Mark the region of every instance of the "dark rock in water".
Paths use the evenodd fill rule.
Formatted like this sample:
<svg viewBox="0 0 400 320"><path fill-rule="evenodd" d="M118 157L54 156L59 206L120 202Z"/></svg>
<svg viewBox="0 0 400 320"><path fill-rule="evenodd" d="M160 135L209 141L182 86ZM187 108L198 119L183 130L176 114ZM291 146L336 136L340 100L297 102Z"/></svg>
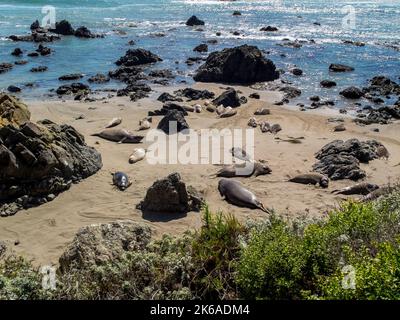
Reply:
<svg viewBox="0 0 400 320"><path fill-rule="evenodd" d="M388 78L384 76L376 76L369 81L370 85L369 87L363 88L363 91L372 95L388 96L392 94L400 96L400 85Z"/></svg>
<svg viewBox="0 0 400 320"><path fill-rule="evenodd" d="M321 87L328 88L329 88L333 87L337 85L335 81L329 80L322 80L320 83Z"/></svg>
<svg viewBox="0 0 400 320"><path fill-rule="evenodd" d="M79 80L79 79L83 78L83 75L78 73L73 73L75 74L70 74L64 75L59 77L58 80L63 81Z"/></svg>
<svg viewBox="0 0 400 320"><path fill-rule="evenodd" d="M148 92L151 92L151 89L149 85L142 83L130 83L132 84L128 84L126 88L118 90L117 92L117 96L125 96L130 95L132 101L135 101L140 99L146 97Z"/></svg>
<svg viewBox="0 0 400 320"><path fill-rule="evenodd" d="M183 131L184 130L189 129L189 126L186 121L183 113L177 110L170 110L159 123L157 127L157 128L167 134L172 134ZM171 124L171 129L170 127Z"/></svg>
<svg viewBox="0 0 400 320"><path fill-rule="evenodd" d="M301 69L297 68L293 68L291 71L292 74L296 76L300 76L304 73L303 72Z"/></svg>
<svg viewBox="0 0 400 320"><path fill-rule="evenodd" d="M358 124L366 125L375 124L388 124L392 122L392 120L399 120L400 118L400 106L386 106L376 109L370 109L368 114L365 117L365 114L359 114L357 118L353 120Z"/></svg>
<svg viewBox="0 0 400 320"><path fill-rule="evenodd" d="M235 16L240 16L241 14L241 12L239 11L234 11L232 15Z"/></svg>
<svg viewBox="0 0 400 320"><path fill-rule="evenodd" d="M73 83L69 85L63 85L59 87L56 91L57 94L59 95L76 94L80 92L81 91L88 91L90 90L89 86L82 83Z"/></svg>
<svg viewBox="0 0 400 320"><path fill-rule="evenodd" d="M10 92L13 93L17 93L21 92L21 88L18 87L13 85L11 85L6 89Z"/></svg>
<svg viewBox="0 0 400 320"><path fill-rule="evenodd" d="M341 91L340 94L341 95L346 98L349 99L360 99L364 94L362 90L356 87L352 86Z"/></svg>
<svg viewBox="0 0 400 320"><path fill-rule="evenodd" d="M12 35L8 37L11 40L16 42L20 41L27 42L35 42L39 43L48 42L52 42L57 40L61 40L59 36L54 34L42 33L34 31L29 35L22 35L20 36L16 35Z"/></svg>
<svg viewBox="0 0 400 320"><path fill-rule="evenodd" d="M343 43L346 44L354 45L360 47L366 46L365 45L365 43L364 42L356 41L348 40L344 40Z"/></svg>
<svg viewBox="0 0 400 320"><path fill-rule="evenodd" d="M279 46L286 47L290 48L299 49L302 47L302 43L301 43L297 40L293 41L285 40L283 42L278 44Z"/></svg>
<svg viewBox="0 0 400 320"><path fill-rule="evenodd" d="M122 66L117 69L109 72L109 76L113 79L114 79L127 83L133 83L138 81L139 80L146 79L146 77L141 68L133 66Z"/></svg>
<svg viewBox="0 0 400 320"><path fill-rule="evenodd" d="M20 48L15 48L11 54L11 55L16 56L20 56L24 53L23 52Z"/></svg>
<svg viewBox="0 0 400 320"><path fill-rule="evenodd" d="M88 80L88 82L93 83L99 83L97 84L108 82L110 81L110 78L106 75L98 73L98 74L95 75L90 77Z"/></svg>
<svg viewBox="0 0 400 320"><path fill-rule="evenodd" d="M324 146L316 155L316 158L320 161L313 165L313 170L326 175L333 180L345 179L358 180L364 178L366 175L365 171L359 168L360 162L367 163L372 160L379 158L377 153L379 147L383 146L382 144L374 140L362 142L356 139L351 139L346 141L336 140Z"/></svg>
<svg viewBox="0 0 400 320"><path fill-rule="evenodd" d="M318 96L312 96L308 99L311 101L315 101L316 102L320 101L320 97Z"/></svg>
<svg viewBox="0 0 400 320"><path fill-rule="evenodd" d="M40 24L38 20L37 20L33 22L30 27L30 30L36 30L40 28Z"/></svg>
<svg viewBox="0 0 400 320"><path fill-rule="evenodd" d="M13 67L14 66L10 63L0 63L0 74L4 73L11 70Z"/></svg>
<svg viewBox="0 0 400 320"><path fill-rule="evenodd" d="M170 101L174 101L180 102L184 101L180 98L172 95L166 92L163 92L157 99L157 100L166 103L164 102Z"/></svg>
<svg viewBox="0 0 400 320"><path fill-rule="evenodd" d="M17 65L24 65L28 63L28 61L26 60L17 60L19 61L15 61L14 64Z"/></svg>
<svg viewBox="0 0 400 320"><path fill-rule="evenodd" d="M214 45L218 43L218 40L214 39L207 40L207 43L210 44Z"/></svg>
<svg viewBox="0 0 400 320"><path fill-rule="evenodd" d="M231 88L222 93L222 94L212 101L214 105L218 106L220 105L224 105L222 106L227 107L229 106L233 108L238 107L241 105L241 101L237 91L235 89Z"/></svg>
<svg viewBox="0 0 400 320"><path fill-rule="evenodd" d="M202 52L207 52L208 50L208 45L206 44L201 44L197 46L192 50L194 51L204 53Z"/></svg>
<svg viewBox="0 0 400 320"><path fill-rule="evenodd" d="M39 55L45 56L50 55L52 51L51 50L50 48L46 47L41 44L40 44L37 50L35 51L41 54Z"/></svg>
<svg viewBox="0 0 400 320"><path fill-rule="evenodd" d="M134 66L141 65L158 62L163 60L158 56L145 49L131 49L126 52L125 56L121 57L116 63L118 66L124 65L122 66Z"/></svg>
<svg viewBox="0 0 400 320"><path fill-rule="evenodd" d="M193 80L207 82L228 83L247 84L264 81L271 81L279 78L279 74L276 70L274 63L270 60L266 59L258 48L254 46L243 45L238 47L226 49L216 52L211 53L204 64L198 69Z"/></svg>
<svg viewBox="0 0 400 320"><path fill-rule="evenodd" d="M216 96L215 95L214 93L207 90L199 90L191 88L187 88L179 90L178 90L174 92L176 95L185 97L189 99L190 100L197 100L208 99L212 99Z"/></svg>
<svg viewBox="0 0 400 320"><path fill-rule="evenodd" d="M259 30L261 31L268 32L273 32L278 31L278 28L277 27L269 26L265 26L267 27L263 27Z"/></svg>
<svg viewBox="0 0 400 320"><path fill-rule="evenodd" d="M48 69L48 67L46 66L40 66L36 67L31 68L31 70L30 71L34 73L43 72L47 71Z"/></svg>
<svg viewBox="0 0 400 320"><path fill-rule="evenodd" d="M11 125L0 127L0 177L0 215L14 215L19 209L35 206L47 202L46 197L51 194L56 195L68 189L71 185L95 173L102 167L101 156L95 149L86 145L83 136L70 126L66 125L58 125L48 120L35 124L29 121L18 127Z"/></svg>
<svg viewBox="0 0 400 320"><path fill-rule="evenodd" d="M194 26L205 25L205 22L199 19L195 16L193 14L193 16L189 18L186 22L186 25L189 26Z"/></svg>
<svg viewBox="0 0 400 320"><path fill-rule="evenodd" d="M39 53L35 52L30 52L32 53L28 53L27 56L32 57L38 57L39 55Z"/></svg>
<svg viewBox="0 0 400 320"><path fill-rule="evenodd" d="M173 173L165 178L158 180L148 189L144 200L140 203L139 208L144 212L184 214L191 211L200 211L203 200L202 198L194 188L189 187L183 182L179 173Z"/></svg>
<svg viewBox="0 0 400 320"><path fill-rule="evenodd" d="M55 29L50 29L51 32L58 34L65 35L65 36L74 35L75 33L75 31L71 25L67 20L63 20L59 22L56 22L55 27Z"/></svg>
<svg viewBox="0 0 400 320"><path fill-rule="evenodd" d="M82 26L78 28L77 28L74 33L75 36L81 38L93 38L97 37L87 28L88 27Z"/></svg>
<svg viewBox="0 0 400 320"><path fill-rule="evenodd" d="M59 259L60 271L64 273L73 268L77 268L81 270L93 268L95 266L100 266L112 261L114 262L124 256L124 253L141 251L147 246L151 238L151 230L149 226L131 221L116 221L108 224L93 224L80 229Z"/></svg>
<svg viewBox="0 0 400 320"><path fill-rule="evenodd" d="M329 70L332 72L347 72L354 71L354 68L346 65L340 64L332 64L329 66Z"/></svg>
<svg viewBox="0 0 400 320"><path fill-rule="evenodd" d="M196 64L194 63L198 63L202 61L205 61L205 59L201 57L189 57L185 62L186 64L190 66Z"/></svg>
<svg viewBox="0 0 400 320"><path fill-rule="evenodd" d="M300 89L290 86L282 86L277 90L284 93L284 99L292 99L297 97L301 95L302 91Z"/></svg>
<svg viewBox="0 0 400 320"><path fill-rule="evenodd" d="M152 70L149 74L149 76L154 77L162 78L166 78L170 79L175 77L172 72L171 70L167 69L163 69L159 70Z"/></svg>

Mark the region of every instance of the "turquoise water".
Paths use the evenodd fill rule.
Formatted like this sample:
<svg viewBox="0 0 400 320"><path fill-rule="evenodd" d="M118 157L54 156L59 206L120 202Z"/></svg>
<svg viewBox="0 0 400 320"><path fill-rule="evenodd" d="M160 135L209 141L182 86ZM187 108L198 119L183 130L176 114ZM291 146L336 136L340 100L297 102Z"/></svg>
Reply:
<svg viewBox="0 0 400 320"><path fill-rule="evenodd" d="M192 52L193 47L206 40L218 38L218 45L209 45L210 51L246 43L255 45L269 53L268 57L273 60L278 67L286 70L295 65L304 70L304 76L297 78L288 74L283 77L303 90L303 98L316 94L325 97L340 99L337 93L344 87L351 85L363 86L370 77L383 74L397 81L400 76L400 51L389 46L400 46L400 0L374 1L350 1L294 0L257 1L175 0L66 0L46 1L0 0L0 62L12 62L17 59L9 54L16 46L31 52L37 47L32 43L13 43L5 38L12 34L25 34L32 22L43 17L41 10L44 5L55 6L57 20L67 19L75 26L84 25L95 32L107 34L105 38L85 40L69 37L47 45L56 51L51 56L35 58L23 57L30 61L28 65L14 67L12 71L0 75L0 90L12 84L21 86L25 83L34 82L38 85L32 89L24 88L22 95L26 98L39 98L60 85L58 77L66 73L80 72L89 76L99 72L105 73L116 67L113 63L129 48L127 41L135 39L137 46L148 49L165 59L154 68L170 68L178 74L177 81L185 80L191 82L191 75L198 66L189 67L183 62L189 57L199 55ZM355 29L343 28L342 21L345 15L342 10L345 5L353 5L355 12ZM286 48L277 45L284 38L306 40L314 39L316 44L304 44L301 49ZM333 75L328 72L329 63L346 63L356 68L355 72ZM184 22L193 14L206 21L204 32L199 32L185 26ZM339 83L335 89L321 89L318 84L323 79L333 79ZM267 34L259 31L260 27L267 25L279 27L279 32ZM47 72L36 74L29 72L32 66L45 65L50 68ZM365 42L367 46L361 47L342 44L345 39ZM232 16L233 10L241 10L242 16L238 17ZM119 87L118 83L111 82L105 87ZM157 32L164 32L166 37L154 37ZM242 33L239 37L232 34L235 29ZM127 34L122 36L114 30L123 31ZM219 37L215 36L216 31L223 34ZM320 26L312 23L319 22Z"/></svg>

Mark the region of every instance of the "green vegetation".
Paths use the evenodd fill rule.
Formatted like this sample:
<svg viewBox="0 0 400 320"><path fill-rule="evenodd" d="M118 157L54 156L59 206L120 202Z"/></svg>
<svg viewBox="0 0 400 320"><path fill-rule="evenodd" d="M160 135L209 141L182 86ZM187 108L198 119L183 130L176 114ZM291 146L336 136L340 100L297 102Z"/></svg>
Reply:
<svg viewBox="0 0 400 320"><path fill-rule="evenodd" d="M199 230L176 238L165 236L160 240L151 242L145 249L127 253L112 262L84 269L72 268L63 274L59 273L57 279L57 290L44 292L41 285L41 273L21 258L10 256L0 259L0 299L7 299L203 299L400 299L400 190L397 190L371 203L346 202L337 210L330 213L325 219L314 221L298 220L287 222L274 213L264 221L243 225L231 215L212 214L206 206L203 210L203 227Z"/></svg>

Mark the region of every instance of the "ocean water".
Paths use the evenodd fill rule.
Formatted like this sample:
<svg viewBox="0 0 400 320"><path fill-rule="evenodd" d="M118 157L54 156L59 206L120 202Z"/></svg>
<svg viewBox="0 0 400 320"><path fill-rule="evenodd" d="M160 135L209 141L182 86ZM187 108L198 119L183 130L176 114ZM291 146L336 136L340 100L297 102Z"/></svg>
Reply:
<svg viewBox="0 0 400 320"><path fill-rule="evenodd" d="M127 41L134 40L137 47L145 48L161 56L165 60L152 68L171 68L178 76L174 82L186 81L190 84L194 80L190 77L199 65L188 67L184 62L186 58L201 55L192 51L193 47L209 39L218 39L218 44L209 46L210 51L245 44L255 45L264 50L279 68L287 70L296 65L304 71L304 76L298 77L286 73L283 78L303 90L301 100L316 94L324 98L333 98L339 106L347 104L338 95L339 91L348 85L364 86L374 75L387 75L398 82L400 75L400 0L363 1L297 0L245 0L229 1L207 0L37 0L0 0L0 62L13 62L18 59L9 54L16 46L30 52L38 46L33 43L15 43L7 39L8 35L28 33L31 22L43 19L42 8L46 5L54 5L57 20L68 19L74 27L85 25L94 32L106 34L105 38L85 40L72 37L67 37L47 45L55 51L51 56L34 58L22 57L30 61L27 65L14 67L12 71L0 75L0 91L12 84L23 87L22 96L27 99L39 99L60 85L58 77L65 74L79 72L88 76L98 73L106 73L115 67L114 62L130 48ZM207 22L202 33L186 26L184 22L193 14ZM329 63L341 63L353 66L356 70L350 73L332 74L328 72ZM284 39L315 40L314 44L305 44L299 49L277 46ZM321 89L318 83L324 79L337 80L338 86L332 89ZM43 73L30 73L30 68L44 64L50 69ZM260 27L268 25L279 27L279 31L270 33L260 32ZM367 44L362 47L343 44L343 40L363 41ZM121 87L121 83L111 82L94 88ZM346 23L350 7L354 12L354 24ZM35 82L35 88L24 88L25 83ZM232 15L233 10L240 10L242 15L237 17ZM165 33L165 37L156 37L155 33ZM232 35L235 30L241 32L240 36ZM221 32L221 36L216 36L216 32ZM119 31L127 34L122 36Z"/></svg>

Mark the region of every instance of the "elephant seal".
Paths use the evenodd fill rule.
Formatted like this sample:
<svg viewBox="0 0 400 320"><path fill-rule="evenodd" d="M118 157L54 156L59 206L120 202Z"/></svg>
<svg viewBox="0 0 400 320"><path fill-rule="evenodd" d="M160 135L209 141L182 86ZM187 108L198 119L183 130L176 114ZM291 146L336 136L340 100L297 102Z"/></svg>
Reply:
<svg viewBox="0 0 400 320"><path fill-rule="evenodd" d="M270 125L267 121L263 121L259 123L260 129L262 133L265 133L270 131L271 130L271 126Z"/></svg>
<svg viewBox="0 0 400 320"><path fill-rule="evenodd" d="M336 190L332 191L332 193L338 194L349 195L358 194L363 195L367 195L373 191L379 189L379 185L373 184L366 182L361 182L363 183L355 184L355 185Z"/></svg>
<svg viewBox="0 0 400 320"><path fill-rule="evenodd" d="M367 196L362 197L361 201L364 202L375 200L382 196L387 194L391 192L394 188L389 186L385 186L375 190L366 195Z"/></svg>
<svg viewBox="0 0 400 320"><path fill-rule="evenodd" d="M271 173L272 171L268 165L263 161L259 161L255 162L252 162L253 167L252 171L246 174L242 174L237 170L244 169L245 165L238 166L234 165L227 165L222 167L215 175L215 176L220 177L230 178L235 177L249 177L254 175L256 177L261 175L265 175Z"/></svg>
<svg viewBox="0 0 400 320"><path fill-rule="evenodd" d="M118 117L117 118L113 118L105 127L106 128L111 128L117 126L122 123L122 118Z"/></svg>
<svg viewBox="0 0 400 320"><path fill-rule="evenodd" d="M270 132L273 134L275 134L281 131L282 129L282 127L278 124L273 124L270 129Z"/></svg>
<svg viewBox="0 0 400 320"><path fill-rule="evenodd" d="M376 153L379 158L379 159L383 158L387 160L389 159L390 154L386 147L385 147L382 145L377 148Z"/></svg>
<svg viewBox="0 0 400 320"><path fill-rule="evenodd" d="M308 173L306 174L302 174L297 176L290 179L288 180L291 182L303 184L310 184L315 185L319 184L322 188L327 188L329 184L329 180L327 176L317 173Z"/></svg>
<svg viewBox="0 0 400 320"><path fill-rule="evenodd" d="M225 118L233 116L237 114L237 111L231 107L226 107L224 111L218 116L221 118Z"/></svg>
<svg viewBox="0 0 400 320"><path fill-rule="evenodd" d="M264 206L261 202L257 200L256 196L250 191L245 188L239 181L222 178L218 184L218 189L221 196L225 198L226 201L234 205L242 207L246 207L252 209L259 209L267 213L270 213L270 211L264 207Z"/></svg>
<svg viewBox="0 0 400 320"><path fill-rule="evenodd" d="M129 163L133 164L134 163L138 162L145 158L146 152L146 150L142 148L135 148L129 158Z"/></svg>
<svg viewBox="0 0 400 320"><path fill-rule="evenodd" d="M119 171L112 174L113 178L112 179L113 185L122 191L126 190L132 183L129 178L125 173Z"/></svg>
<svg viewBox="0 0 400 320"><path fill-rule="evenodd" d="M200 104L196 104L195 106L194 104L194 111L197 113L201 113L202 111L202 106Z"/></svg>
<svg viewBox="0 0 400 320"><path fill-rule="evenodd" d="M116 142L121 143L139 143L143 140L144 136L139 136L135 135L128 131L124 129L120 129L108 128L109 129L105 129L98 133L92 134L92 136L97 136L107 140Z"/></svg>
<svg viewBox="0 0 400 320"><path fill-rule="evenodd" d="M252 117L253 118L250 118L247 124L249 126L255 128L258 126L258 123L256 118Z"/></svg>
<svg viewBox="0 0 400 320"><path fill-rule="evenodd" d="M223 112L224 114L225 108L223 105L221 105L219 106L215 109L217 114L217 115L221 115Z"/></svg>
<svg viewBox="0 0 400 320"><path fill-rule="evenodd" d="M138 131L146 130L150 128L151 126L150 122L146 119L144 119L139 121L139 127Z"/></svg>

